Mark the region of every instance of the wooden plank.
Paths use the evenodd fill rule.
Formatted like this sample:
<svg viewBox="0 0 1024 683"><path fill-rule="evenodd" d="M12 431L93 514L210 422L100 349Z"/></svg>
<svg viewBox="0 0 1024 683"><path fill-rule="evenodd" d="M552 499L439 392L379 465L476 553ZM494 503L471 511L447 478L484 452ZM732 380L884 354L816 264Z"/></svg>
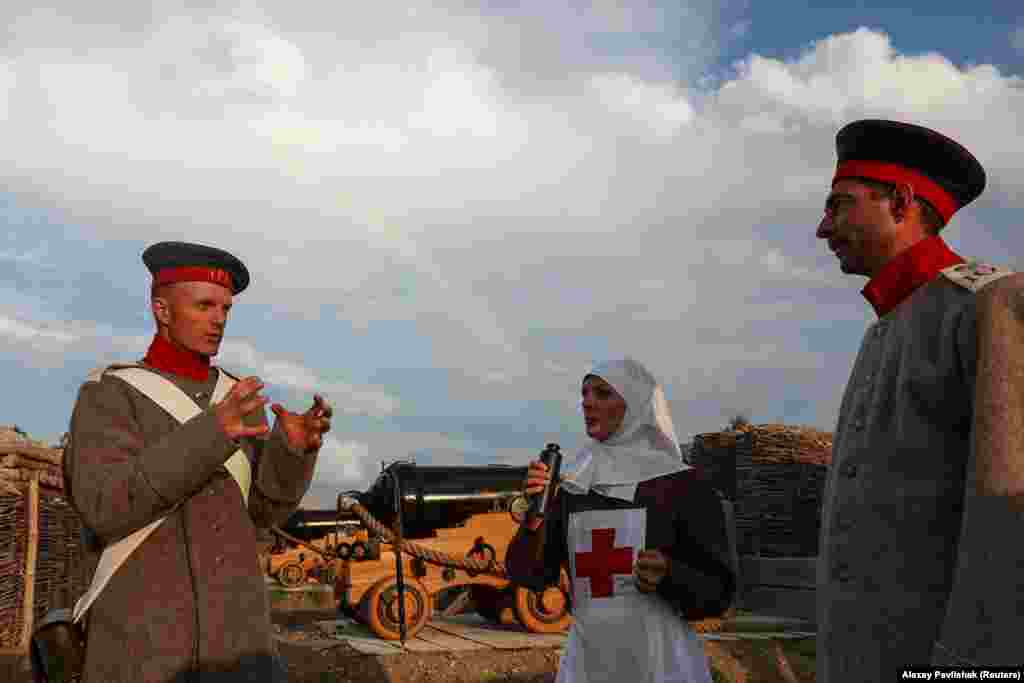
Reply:
<svg viewBox="0 0 1024 683"><path fill-rule="evenodd" d="M470 640L459 636L455 636L435 628L431 624L427 624L419 633L417 637L425 641L436 644L445 650L454 652L465 651L491 649L487 645Z"/></svg>
<svg viewBox="0 0 1024 683"><path fill-rule="evenodd" d="M741 614L726 620L722 627L722 631L743 633L756 632L778 632L807 631L815 629L812 621L802 618L779 616L770 616L758 614L752 615Z"/></svg>
<svg viewBox="0 0 1024 683"><path fill-rule="evenodd" d="M342 619L324 620L314 622L318 631L325 636L332 638L351 636L362 637L372 637L372 633L367 627L347 618Z"/></svg>
<svg viewBox="0 0 1024 683"><path fill-rule="evenodd" d="M528 634L509 632L490 631L485 629L448 621L446 622L432 622L433 627L438 630L452 635L457 636L498 649L508 650L515 649L528 649L536 647L537 643L531 640Z"/></svg>
<svg viewBox="0 0 1024 683"><path fill-rule="evenodd" d="M812 639L816 637L816 633L812 632L767 632L763 633L739 633L717 634L698 634L699 637L706 640L731 640L735 641L748 640L791 640Z"/></svg>
<svg viewBox="0 0 1024 683"><path fill-rule="evenodd" d="M27 650L30 645L34 621L35 579L39 540L39 481L38 472L35 472L29 486L28 517L29 526L24 579L25 581L23 631L21 639L21 646Z"/></svg>
<svg viewBox="0 0 1024 683"><path fill-rule="evenodd" d="M815 623L816 617L816 591L808 589L793 589L759 586L750 588L740 597L740 607L758 614L803 618Z"/></svg>
<svg viewBox="0 0 1024 683"><path fill-rule="evenodd" d="M405 645L406 650L419 653L435 653L448 651L448 648L443 645L421 638L422 632L414 638L406 640ZM394 641L397 643L401 641Z"/></svg>
<svg viewBox="0 0 1024 683"><path fill-rule="evenodd" d="M347 636L342 639L348 643L351 647L362 654L379 655L395 655L400 654L404 651L397 642L393 643L377 638L364 638Z"/></svg>
<svg viewBox="0 0 1024 683"><path fill-rule="evenodd" d="M770 558L754 556L741 556L740 561L740 573L744 585L749 587L768 586L815 589L817 584L817 557L805 558Z"/></svg>
<svg viewBox="0 0 1024 683"><path fill-rule="evenodd" d="M568 637L568 633L562 634L529 633L528 637L535 647L550 647L554 648L563 646L566 642Z"/></svg>
<svg viewBox="0 0 1024 683"><path fill-rule="evenodd" d="M453 617L445 618L442 623L454 623L476 628L486 631L517 634L530 639L535 647L558 647L564 645L568 636L568 632L548 634L527 632L517 621L514 625L496 624L476 614L466 613Z"/></svg>

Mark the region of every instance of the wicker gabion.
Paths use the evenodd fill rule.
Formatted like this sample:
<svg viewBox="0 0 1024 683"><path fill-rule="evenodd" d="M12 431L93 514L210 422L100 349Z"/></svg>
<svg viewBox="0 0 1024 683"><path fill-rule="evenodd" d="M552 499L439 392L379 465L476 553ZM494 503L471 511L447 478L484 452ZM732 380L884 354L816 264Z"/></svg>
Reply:
<svg viewBox="0 0 1024 683"><path fill-rule="evenodd" d="M741 425L733 430L699 435L694 439L693 458L707 473L713 485L734 503L738 551L741 555L757 555L769 557L809 557L818 555L821 501L827 469L831 461L832 435L813 428L773 424Z"/></svg>
<svg viewBox="0 0 1024 683"><path fill-rule="evenodd" d="M52 608L69 607L74 599L84 591L80 523L64 496L61 469L62 450L31 439L16 427L0 427L0 652L25 652L33 625Z"/></svg>

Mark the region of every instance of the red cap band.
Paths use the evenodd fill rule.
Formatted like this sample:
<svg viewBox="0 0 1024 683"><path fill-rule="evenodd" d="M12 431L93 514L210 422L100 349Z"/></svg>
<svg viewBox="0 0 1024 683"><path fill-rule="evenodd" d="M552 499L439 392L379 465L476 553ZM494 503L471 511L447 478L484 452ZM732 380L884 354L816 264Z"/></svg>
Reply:
<svg viewBox="0 0 1024 683"><path fill-rule="evenodd" d="M183 267L166 268L159 270L154 277L153 288L168 284L193 281L208 282L220 285L234 292L233 282L229 273L222 269L203 266L181 266Z"/></svg>
<svg viewBox="0 0 1024 683"><path fill-rule="evenodd" d="M844 178L866 178L886 183L911 185L917 195L926 200L936 209L945 224L960 207L955 198L938 184L923 174L912 169L896 164L875 161L849 160L838 165L833 184Z"/></svg>

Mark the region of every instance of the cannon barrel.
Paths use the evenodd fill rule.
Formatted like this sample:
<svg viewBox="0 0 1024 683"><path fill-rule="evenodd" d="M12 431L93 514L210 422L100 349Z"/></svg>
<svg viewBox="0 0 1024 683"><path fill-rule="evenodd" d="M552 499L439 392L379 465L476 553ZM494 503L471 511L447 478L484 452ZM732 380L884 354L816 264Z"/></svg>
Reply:
<svg viewBox="0 0 1024 683"><path fill-rule="evenodd" d="M478 466L425 466L402 462L394 463L386 468L398 481L401 489L403 532L407 538L433 537L437 529L457 526L474 514L490 511L497 505L520 495L527 468L523 466L490 465ZM357 497L376 519L387 525L392 525L395 519L393 480L383 472L366 493Z"/></svg>
<svg viewBox="0 0 1024 683"><path fill-rule="evenodd" d="M348 494L366 508L373 517L389 527L393 526L395 518L394 480L387 473L393 473L401 486L403 535L410 539L434 537L436 529L457 527L474 514L488 512L521 494L527 468L523 466L490 465L426 466L400 462L387 467L366 492ZM312 541L350 526L360 526L357 515L336 510L319 510L299 509L281 527L283 531L305 541Z"/></svg>

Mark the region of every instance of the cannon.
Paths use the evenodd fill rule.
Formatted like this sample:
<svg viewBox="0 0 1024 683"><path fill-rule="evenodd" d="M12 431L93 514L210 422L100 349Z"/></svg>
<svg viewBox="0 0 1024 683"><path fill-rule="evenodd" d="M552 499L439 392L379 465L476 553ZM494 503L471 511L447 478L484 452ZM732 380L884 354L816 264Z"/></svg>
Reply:
<svg viewBox="0 0 1024 683"><path fill-rule="evenodd" d="M528 468L521 466L494 465L478 466L424 466L406 462L397 462L387 467L366 493L358 497L360 501L383 525L392 526L397 516L395 501L395 482L399 482L401 489L402 536L409 539L436 538L438 529L462 526L472 515L507 511L511 503L522 494L521 487Z"/></svg>
<svg viewBox="0 0 1024 683"><path fill-rule="evenodd" d="M563 573L561 585L538 592L511 583L505 574L503 560L509 544L515 534L525 501L521 489L527 467L496 465L468 466L424 466L398 461L385 467L367 491L342 494L333 518L324 511L297 512L279 531L308 548L319 547L324 558L337 567L330 574L335 584L335 599L341 612L368 625L377 636L392 641L413 637L440 607L444 614L455 614L470 608L492 622L510 625L518 623L532 632L564 632L572 622L568 610L568 577ZM377 546L362 557L339 552L338 527L357 528L356 534Z"/></svg>

